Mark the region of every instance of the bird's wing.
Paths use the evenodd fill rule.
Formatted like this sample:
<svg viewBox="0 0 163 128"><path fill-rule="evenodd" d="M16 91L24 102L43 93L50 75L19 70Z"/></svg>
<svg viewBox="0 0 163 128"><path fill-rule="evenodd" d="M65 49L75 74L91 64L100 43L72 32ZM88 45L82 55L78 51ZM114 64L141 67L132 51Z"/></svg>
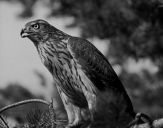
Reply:
<svg viewBox="0 0 163 128"><path fill-rule="evenodd" d="M128 96L121 82L113 69L111 65L102 53L92 44L88 41L87 40L75 37L71 37L68 42L67 47L70 53L73 58L80 66L82 71L86 76L93 84L89 83L86 84L87 89L86 90L91 94L93 93L94 95L94 90L104 91L108 90L114 90L114 92L118 94L122 94L124 97L125 103L127 106L126 111L128 111L133 116L135 115L130 98ZM88 82L88 80L87 79L83 79L86 81Z"/></svg>
<svg viewBox="0 0 163 128"><path fill-rule="evenodd" d="M71 37L68 42L67 47L70 53L77 62L79 64L86 75L91 81L97 89L102 90L100 91L104 90L109 87L110 88L119 89L117 90L124 91L124 89L120 81L112 67L108 61L104 56L94 45L87 41L87 40L75 37Z"/></svg>

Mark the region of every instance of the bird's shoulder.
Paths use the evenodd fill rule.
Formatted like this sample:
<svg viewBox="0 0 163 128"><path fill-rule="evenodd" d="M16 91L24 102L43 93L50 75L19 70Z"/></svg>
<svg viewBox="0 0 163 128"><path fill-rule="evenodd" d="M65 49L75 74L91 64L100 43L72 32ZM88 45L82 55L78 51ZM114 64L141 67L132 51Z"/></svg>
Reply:
<svg viewBox="0 0 163 128"><path fill-rule="evenodd" d="M69 50L71 54L81 66L81 67L89 79L91 79L91 80L97 88L102 89L107 88L109 83L110 87L114 87L119 86L123 88L120 81L112 67L105 56L91 43L85 39L80 38L76 37L70 37L67 45Z"/></svg>
<svg viewBox="0 0 163 128"><path fill-rule="evenodd" d="M106 58L92 43L85 39L77 37L70 37L68 41L68 49L70 50L73 55L74 53L75 58L82 59L82 58L84 59L85 58L86 60L89 59L93 61L98 61L100 60L106 63L107 65L108 63L108 62Z"/></svg>

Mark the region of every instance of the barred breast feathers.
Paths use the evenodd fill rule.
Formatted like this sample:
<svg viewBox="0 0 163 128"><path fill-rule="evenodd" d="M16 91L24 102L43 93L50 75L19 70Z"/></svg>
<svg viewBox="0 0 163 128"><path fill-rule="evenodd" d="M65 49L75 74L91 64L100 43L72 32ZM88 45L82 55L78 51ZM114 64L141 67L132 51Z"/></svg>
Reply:
<svg viewBox="0 0 163 128"><path fill-rule="evenodd" d="M83 84L80 77L78 76L80 75L78 71L76 62L75 62L70 54L67 49L67 44L65 39L64 41L66 42L56 42L54 45L54 42L48 41L45 43L40 43L40 45L38 47L38 51L43 64L44 64L51 73L53 76L54 80L56 80L58 84L60 84L61 90L73 100L71 101L76 103L73 103L79 105L77 106L85 107L87 106L87 102L85 97L82 91L80 84ZM82 105L81 103L82 100Z"/></svg>

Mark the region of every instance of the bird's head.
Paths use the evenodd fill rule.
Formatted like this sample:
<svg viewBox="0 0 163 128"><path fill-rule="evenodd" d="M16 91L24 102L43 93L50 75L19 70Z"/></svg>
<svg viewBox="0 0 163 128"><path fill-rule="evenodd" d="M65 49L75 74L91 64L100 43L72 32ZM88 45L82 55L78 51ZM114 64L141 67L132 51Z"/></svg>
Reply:
<svg viewBox="0 0 163 128"><path fill-rule="evenodd" d="M30 39L35 42L38 42L43 41L47 39L49 35L49 33L52 33L53 32L55 28L52 26L47 22L43 20L39 19L40 20L36 20L26 23L24 28L22 30L20 34L22 38L28 37Z"/></svg>

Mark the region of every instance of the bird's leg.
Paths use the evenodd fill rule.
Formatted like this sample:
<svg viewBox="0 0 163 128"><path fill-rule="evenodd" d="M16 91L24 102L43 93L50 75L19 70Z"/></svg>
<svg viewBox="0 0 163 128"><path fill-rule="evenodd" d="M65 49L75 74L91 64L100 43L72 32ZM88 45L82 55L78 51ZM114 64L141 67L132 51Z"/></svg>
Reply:
<svg viewBox="0 0 163 128"><path fill-rule="evenodd" d="M94 121L94 114L96 110L96 96L92 94L88 93L86 93L87 102L88 102L89 116L89 120L88 120L90 124Z"/></svg>
<svg viewBox="0 0 163 128"><path fill-rule="evenodd" d="M72 124L70 124L65 128L80 128L78 127L83 128L89 128L91 120L90 122L90 113L89 109L82 109L76 106L72 107L74 108L75 119Z"/></svg>
<svg viewBox="0 0 163 128"><path fill-rule="evenodd" d="M94 121L94 117L95 109L94 107L96 106L93 106L93 104L88 102L90 115L90 122L93 122Z"/></svg>
<svg viewBox="0 0 163 128"><path fill-rule="evenodd" d="M68 124L72 124L75 118L73 106L69 101L68 97L64 94L66 93L63 93L61 89L58 87L56 88L58 88L58 92L59 92L61 98L64 105L64 107L67 113L68 119Z"/></svg>
<svg viewBox="0 0 163 128"><path fill-rule="evenodd" d="M82 119L81 115L81 111L79 107L74 106L73 108L74 108L75 119L73 123L75 125L79 125L77 124L81 123Z"/></svg>
<svg viewBox="0 0 163 128"><path fill-rule="evenodd" d="M74 122L75 118L75 114L74 113L72 104L69 103L67 104L64 103L65 108L67 113L68 119L68 124L72 124Z"/></svg>
<svg viewBox="0 0 163 128"><path fill-rule="evenodd" d="M73 105L74 118L75 118L73 122L68 124L67 128L73 128L82 126L83 122L81 113L81 109L78 107Z"/></svg>

